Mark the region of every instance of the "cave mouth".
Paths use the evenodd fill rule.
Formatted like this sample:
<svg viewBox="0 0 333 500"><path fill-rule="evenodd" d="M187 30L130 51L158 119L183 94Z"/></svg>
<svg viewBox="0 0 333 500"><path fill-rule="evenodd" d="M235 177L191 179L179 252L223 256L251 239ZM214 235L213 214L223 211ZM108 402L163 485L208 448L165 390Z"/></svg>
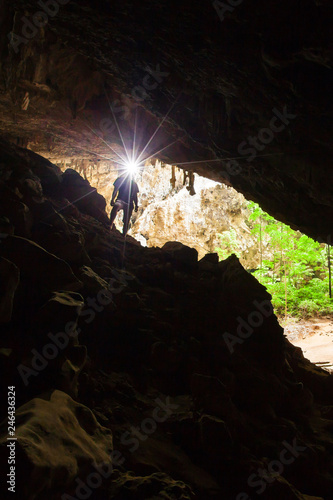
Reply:
<svg viewBox="0 0 333 500"><path fill-rule="evenodd" d="M155 158L136 169L135 179L139 186L139 213L133 212L128 234L145 247L161 247L170 241L176 241L197 250L199 259L210 253L217 253L220 261L229 257L232 253L236 254L244 268L253 274L271 293L276 313L288 339L295 345L301 347L312 362L317 363L325 369L332 370L333 357L332 334L333 316L332 303L329 299L328 263L326 253L328 245L320 244L274 219L230 186L212 181L197 174L165 163ZM110 202L116 178L123 173L123 166L109 161L71 158L67 159L50 159L64 171L68 168L75 170L105 197L108 216L111 210ZM115 219L116 230L122 232L123 216L121 212Z"/></svg>
<svg viewBox="0 0 333 500"><path fill-rule="evenodd" d="M97 188L90 186L98 169L86 162L72 163L64 170L28 149L24 150L1 140L2 157L1 171L6 182L0 182L0 325L1 339L0 360L5 378L3 386L16 394L17 439L10 436L17 450L17 474L11 469L11 480L24 500L35 491L41 492L40 498L75 494L79 478L96 478L96 464L111 464L117 459L117 469L109 482L97 478L101 488L97 493L102 498L123 498L128 485L143 498L158 494L163 498L251 498L254 491L249 479L256 470L276 463L276 457L295 444L304 452L293 470L286 468L285 477L275 475L268 498L295 496L306 497L328 498L333 481L321 482L322 473L329 474L331 465L324 445L331 416L331 374L303 357L302 351L287 341L271 305L269 293L240 263L235 254L219 262L217 252L206 252L200 260L196 249L175 241L145 248L129 235L126 239L117 231L109 231L105 198L97 191L113 186L107 175L119 174L106 164L104 179L98 175ZM184 171L158 162L145 168L144 172L161 191L157 205L171 203L162 188L175 190L173 198L183 197L188 205L197 203L196 225L205 234L209 220L218 224L240 218L242 199L227 186L194 177L184 179ZM0 455L8 459L7 419L0 437ZM176 210L174 227L188 223L181 208ZM6 416L8 409L5 396L1 401L1 415ZM321 427L312 419L316 411L323 415ZM313 448L318 449L317 468L313 468ZM207 217L201 228L198 217L206 212ZM230 214L221 213L221 203L230 209ZM311 465L312 475L308 478L304 473ZM66 478L58 480L60 467ZM141 190L151 194L154 190L146 187ZM160 225L165 220L159 211Z"/></svg>
<svg viewBox="0 0 333 500"><path fill-rule="evenodd" d="M282 274L274 286L286 285L287 258L267 273L255 247L244 254L244 267L236 255L224 255L235 246L235 226L242 237L236 240L243 246L251 233L247 218L242 222L242 201L223 183L228 183L280 220L319 241L330 242L333 218L332 119L332 6L328 0L278 1L257 0L256 7L242 0L222 2L169 1L15 0L1 3L0 32L0 363L2 377L0 453L12 489L20 500L74 498L212 500L265 498L269 499L328 500L333 496L333 379L323 358L314 365L288 339L272 308L271 295L253 274L258 266L263 279ZM109 228L109 201L102 195L104 178L93 180L104 159L115 162L124 144L132 144L134 131L139 129L146 152L164 164L147 166L153 188L142 187L141 207L126 238ZM174 164L218 182L216 186L189 173L184 183L183 174ZM7 499L9 487L0 484L0 496ZM70 168L64 171L56 165L62 157ZM174 205L169 194L170 184L179 203ZM150 197L155 190L161 194L157 204ZM163 181L156 167L168 173ZM301 299L311 308L308 295ZM110 197L111 179L105 187ZM183 215L191 211L194 221Z"/></svg>
<svg viewBox="0 0 333 500"><path fill-rule="evenodd" d="M169 241L176 241L197 250L199 259L210 253L218 253L220 261L235 253L246 270L255 274L256 278L267 287L272 296L276 313L288 339L294 345L302 348L304 353L311 361L329 372L333 371L333 308L330 302L330 285L328 279L328 269L331 262L327 262L325 252L330 248L324 244L318 245L310 238L273 219L258 206L247 201L243 195L230 186L212 181L197 174L155 159L136 169L135 178L140 187L139 196L139 213L133 215L128 234L138 241L141 245L151 247L161 247ZM89 171L83 169L84 161L78 159L74 164L67 162L61 166L62 170L71 165L84 175L90 182L106 199L109 214L114 179L122 171L112 165L90 164ZM295 252L288 257L290 264L289 274L295 273L294 279L299 299L293 297L295 290L289 278L281 274L273 287L274 252L278 251L282 253L290 249L288 238L293 240L294 250L301 240L299 253ZM286 233L277 250L272 248L276 242L276 234L282 230ZM315 287L311 288L311 277L322 281L320 295ZM123 224L122 215L118 215L115 221L116 227L120 232ZM284 290L276 289L276 285L286 280ZM302 280L301 273L307 273L308 279ZM298 277L295 268L301 267ZM272 222L277 228L272 232ZM308 251L308 262L304 255ZM257 210L258 213L254 221L254 214ZM306 291L302 292L304 285Z"/></svg>

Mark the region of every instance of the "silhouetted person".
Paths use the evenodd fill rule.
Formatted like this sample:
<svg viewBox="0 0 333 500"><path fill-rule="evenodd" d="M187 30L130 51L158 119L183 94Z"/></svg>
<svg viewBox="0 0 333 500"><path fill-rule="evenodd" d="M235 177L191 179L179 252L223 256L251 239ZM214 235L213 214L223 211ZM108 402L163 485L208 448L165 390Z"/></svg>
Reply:
<svg viewBox="0 0 333 500"><path fill-rule="evenodd" d="M123 236L127 234L129 222L134 208L137 213L138 209L138 203L137 196L139 189L137 184L132 177L131 174L125 173L116 179L114 183L114 189L110 205L113 206L110 217L110 229L113 229L113 224L119 210L123 210Z"/></svg>

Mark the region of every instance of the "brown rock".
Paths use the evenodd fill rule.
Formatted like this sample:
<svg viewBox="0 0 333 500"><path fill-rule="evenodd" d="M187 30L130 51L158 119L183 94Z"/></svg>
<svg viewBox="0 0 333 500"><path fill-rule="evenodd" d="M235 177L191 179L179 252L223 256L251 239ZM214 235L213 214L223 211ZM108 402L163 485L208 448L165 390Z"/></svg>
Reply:
<svg viewBox="0 0 333 500"><path fill-rule="evenodd" d="M202 259L200 259L199 264L207 263L214 264L218 264L219 260L218 254L216 253L206 253Z"/></svg>
<svg viewBox="0 0 333 500"><path fill-rule="evenodd" d="M9 236L3 239L0 248L0 255L11 260L20 270L22 279L26 279L33 283L44 287L50 291L55 291L60 289L67 290L77 290L81 288L82 284L73 273L69 265L64 261L51 254L35 243L24 238L13 236Z"/></svg>
<svg viewBox="0 0 333 500"><path fill-rule="evenodd" d="M11 223L8 218L4 216L0 216L0 238L6 237L4 236L7 235L13 235L14 233L14 227Z"/></svg>
<svg viewBox="0 0 333 500"><path fill-rule="evenodd" d="M162 250L166 251L174 260L187 265L193 265L197 264L198 258L198 251L193 248L191 248L176 241L168 242L163 245Z"/></svg>
<svg viewBox="0 0 333 500"><path fill-rule="evenodd" d="M71 351L66 353L66 358L62 364L59 374L59 381L57 387L71 396L77 398L78 395L79 377L85 365L87 358L87 350L86 346L78 345L80 346L74 346L69 350Z"/></svg>
<svg viewBox="0 0 333 500"><path fill-rule="evenodd" d="M80 211L93 217L103 223L107 224L109 223L109 219L105 211L106 203L104 197L99 194L96 189L91 187L88 181L84 179L74 169L67 169L62 176L62 193L68 200L77 206Z"/></svg>
<svg viewBox="0 0 333 500"><path fill-rule="evenodd" d="M83 284L85 289L88 293L97 294L99 291L108 289L109 284L88 266L84 266L80 268L78 275L79 279L81 280Z"/></svg>
<svg viewBox="0 0 333 500"><path fill-rule="evenodd" d="M20 274L19 270L15 264L4 258L0 257L0 323L6 323L10 322L12 315L15 292L19 283L20 278ZM1 246L1 239L0 244Z"/></svg>
<svg viewBox="0 0 333 500"><path fill-rule="evenodd" d="M208 454L211 457L220 457L233 450L234 443L227 425L224 421L216 417L209 415L202 415L199 420L200 435L201 447L204 453Z"/></svg>
<svg viewBox="0 0 333 500"><path fill-rule="evenodd" d="M72 338L76 338L76 334L72 337L71 332L75 332L77 321L84 304L83 298L80 294L72 292L54 292L51 297L37 312L33 318L33 334L36 340L38 338L44 343L48 341L46 335L49 331L55 334L58 332L64 332Z"/></svg>
<svg viewBox="0 0 333 500"><path fill-rule="evenodd" d="M198 409L202 409L207 413L221 417L237 417L239 413L233 403L223 383L218 378L211 376L194 373L191 380L191 390L194 400L195 407Z"/></svg>
<svg viewBox="0 0 333 500"><path fill-rule="evenodd" d="M92 412L85 406L76 402L63 392L56 390L47 397L35 398L16 410L16 455L20 455L20 472L17 476L17 489L21 498L37 498L39 493L43 491L43 498L50 491L54 496L56 491L59 499L68 488L75 485L75 479L80 476L84 482L89 473L96 472L92 464L111 464L110 454L113 447L111 431L99 425ZM1 440L1 457L8 457L6 434Z"/></svg>

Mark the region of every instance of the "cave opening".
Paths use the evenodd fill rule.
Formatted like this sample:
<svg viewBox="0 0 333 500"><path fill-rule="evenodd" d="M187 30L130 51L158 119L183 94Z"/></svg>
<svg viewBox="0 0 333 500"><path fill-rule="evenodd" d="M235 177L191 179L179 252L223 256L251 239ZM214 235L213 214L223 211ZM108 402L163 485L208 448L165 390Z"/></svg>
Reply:
<svg viewBox="0 0 333 500"><path fill-rule="evenodd" d="M293 344L302 348L307 357L327 370L331 370L333 361L332 342L332 308L329 292L329 263L327 259L328 245L318 243L276 220L263 211L260 206L246 200L243 196L230 186L212 181L199 175L155 159L147 161L141 167L132 160L129 167L135 171L135 178L139 185L139 212L132 215L128 234L145 247L161 247L169 241L176 241L197 250L199 260L209 253L218 253L219 260L227 259L233 252L247 271L253 273L259 281L267 287L273 298L273 304L280 323L284 327L287 337ZM77 159L51 160L64 171L68 168L74 169L105 197L107 205L106 211L110 216L111 209L110 202L116 178L124 172L124 166L107 161ZM115 220L117 231L123 230L122 213Z"/></svg>
<svg viewBox="0 0 333 500"><path fill-rule="evenodd" d="M101 0L0 1L0 386L0 448L1 472L0 497L16 496L21 500L158 500L282 500L331 500L333 488L333 379L327 356L332 342L331 299L327 298L328 262L333 220L332 119L332 4L327 0L257 0L256 5L240 0L222 2ZM137 174L140 204L125 238L121 212L114 228L109 226L113 185L125 164L145 166ZM297 323L285 324L285 316L296 310L304 316L320 302L327 314L326 325ZM309 355L313 330L320 340L316 359Z"/></svg>

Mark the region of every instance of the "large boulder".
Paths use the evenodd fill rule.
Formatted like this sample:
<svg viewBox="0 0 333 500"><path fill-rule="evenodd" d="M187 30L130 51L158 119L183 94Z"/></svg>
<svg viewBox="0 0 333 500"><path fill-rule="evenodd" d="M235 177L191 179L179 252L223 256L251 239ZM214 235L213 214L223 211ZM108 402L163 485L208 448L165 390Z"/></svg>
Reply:
<svg viewBox="0 0 333 500"><path fill-rule="evenodd" d="M96 294L102 290L107 290L109 286L107 282L96 273L88 266L82 266L79 270L78 275L84 286L85 291L89 293Z"/></svg>
<svg viewBox="0 0 333 500"><path fill-rule="evenodd" d="M217 274L219 282L218 303L219 315L224 318L223 340L231 355L237 352L243 352L254 357L271 370L280 371L284 365L285 345L283 334L283 329L279 324L271 303L271 296L263 286L249 273L245 270L235 255L231 255L226 260L219 262Z"/></svg>
<svg viewBox="0 0 333 500"><path fill-rule="evenodd" d="M22 200L22 196L20 196L17 190L10 189L6 183L0 181L0 216L2 221L1 225L4 229L0 231L11 234L15 233L16 235L29 238L31 235L31 231L33 223L33 216L29 208ZM6 219L12 227L12 228L5 224Z"/></svg>
<svg viewBox="0 0 333 500"><path fill-rule="evenodd" d="M112 432L99 424L91 411L85 406L76 402L66 394L56 390L48 396L35 398L16 410L16 435L17 441L13 441L16 455L20 460L16 468L16 482L18 498L41 499L60 499L67 489L74 488L78 480L85 481L88 475L96 471L96 466L111 466L111 455L113 448ZM8 457L9 451L7 437L7 420L1 426L1 437L0 453L3 458Z"/></svg>
<svg viewBox="0 0 333 500"><path fill-rule="evenodd" d="M0 176L6 181L15 186L22 183L20 182L27 177L27 172L30 172L30 179L34 178L35 182L35 187L40 193L40 189L37 186L39 183L42 188L44 195L51 195L57 192L61 182L61 172L59 168L48 160L28 149L24 149L7 142L0 138L1 159L0 170ZM30 189L33 187L29 181Z"/></svg>
<svg viewBox="0 0 333 500"><path fill-rule="evenodd" d="M93 217L105 224L109 224L109 219L105 211L106 206L106 202L104 197L98 193L96 189L91 186L88 181L81 177L79 173L72 169L67 169L62 176L62 192L63 196L76 206L80 211Z"/></svg>
<svg viewBox="0 0 333 500"><path fill-rule="evenodd" d="M142 476L131 471L120 475L113 481L111 486L112 496L111 498L115 500L124 500L124 491L126 491L126 500L141 500L154 499L173 500L177 497L177 500L191 500L195 498L195 496L190 486L179 480L175 480L168 474L161 472L156 472L147 476Z"/></svg>
<svg viewBox="0 0 333 500"><path fill-rule="evenodd" d="M60 289L67 290L77 290L81 288L82 284L73 273L69 265L64 261L51 254L35 243L24 238L13 236L9 236L5 238L2 238L0 246L0 256L9 259L20 269L22 279L26 279L32 284L38 284L50 291L56 291Z"/></svg>
<svg viewBox="0 0 333 500"><path fill-rule="evenodd" d="M196 265L198 258L198 253L196 249L187 246L181 243L176 241L171 241L173 242L168 242L163 245L162 249L166 252L176 261L186 265L191 266Z"/></svg>

